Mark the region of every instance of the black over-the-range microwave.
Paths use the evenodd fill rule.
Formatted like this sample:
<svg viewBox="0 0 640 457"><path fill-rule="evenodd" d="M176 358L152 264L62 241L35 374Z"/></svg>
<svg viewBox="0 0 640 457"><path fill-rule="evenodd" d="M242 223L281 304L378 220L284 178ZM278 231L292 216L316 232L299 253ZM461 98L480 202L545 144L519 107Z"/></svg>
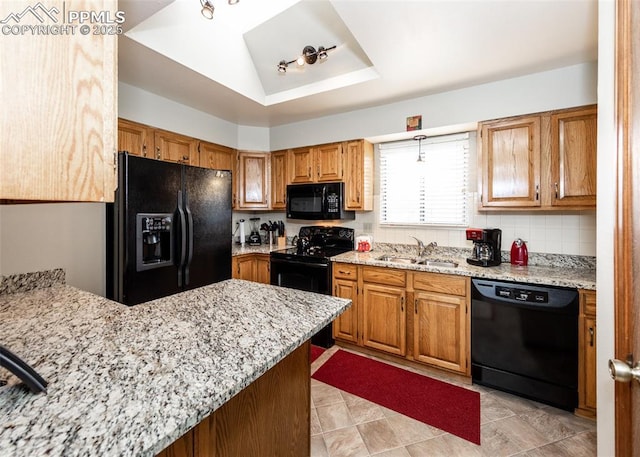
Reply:
<svg viewBox="0 0 640 457"><path fill-rule="evenodd" d="M316 220L324 220L355 219L355 211L344 211L344 182L329 182L327 183L301 184L287 185L287 218L293 219Z"/></svg>

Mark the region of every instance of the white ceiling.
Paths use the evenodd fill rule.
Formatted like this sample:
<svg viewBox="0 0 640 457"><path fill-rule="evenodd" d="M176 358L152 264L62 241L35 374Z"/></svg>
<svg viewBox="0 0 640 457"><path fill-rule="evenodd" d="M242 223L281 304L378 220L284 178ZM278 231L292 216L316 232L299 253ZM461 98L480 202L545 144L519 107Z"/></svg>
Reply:
<svg viewBox="0 0 640 457"><path fill-rule="evenodd" d="M211 0L216 7L213 20L205 20L200 13L200 0L121 0L118 7L126 13L126 32L119 42L119 80L240 125L269 127L388 103L589 61L597 60L597 0L242 0L236 5L228 5L226 0ZM295 59L306 45L328 47L336 45L325 61L301 67L291 63L285 75L277 72L278 61Z"/></svg>

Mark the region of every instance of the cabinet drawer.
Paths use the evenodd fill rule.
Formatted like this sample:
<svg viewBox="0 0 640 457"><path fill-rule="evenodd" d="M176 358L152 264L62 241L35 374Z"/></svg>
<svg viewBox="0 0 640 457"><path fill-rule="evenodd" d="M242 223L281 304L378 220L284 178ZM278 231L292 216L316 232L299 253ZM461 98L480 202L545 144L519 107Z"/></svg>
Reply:
<svg viewBox="0 0 640 457"><path fill-rule="evenodd" d="M405 271L386 268L374 267L370 267L364 266L362 272L364 282L375 283L379 283L387 285L406 286L406 275Z"/></svg>
<svg viewBox="0 0 640 457"><path fill-rule="evenodd" d="M353 264L339 263L335 263L333 266L333 277L336 278L352 280L357 280L357 266Z"/></svg>
<svg viewBox="0 0 640 457"><path fill-rule="evenodd" d="M458 276L453 276L437 273L414 273L414 289L448 294L453 295L465 296L467 289L467 278Z"/></svg>

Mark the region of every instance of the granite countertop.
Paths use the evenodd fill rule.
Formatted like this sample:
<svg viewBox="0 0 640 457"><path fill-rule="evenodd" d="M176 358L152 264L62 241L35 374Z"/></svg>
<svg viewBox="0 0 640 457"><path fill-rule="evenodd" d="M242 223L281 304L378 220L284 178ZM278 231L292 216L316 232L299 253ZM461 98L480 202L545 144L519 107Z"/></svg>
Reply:
<svg viewBox="0 0 640 457"><path fill-rule="evenodd" d="M283 246L264 244L256 246L251 246L247 244L243 246L234 243L232 246L232 256L235 256L249 254L268 254L272 251L285 249L293 247L289 245Z"/></svg>
<svg viewBox="0 0 640 457"><path fill-rule="evenodd" d="M329 296L232 279L132 307L128 307L51 279L45 274L38 278L49 287L31 289L23 278L0 277L0 343L32 365L49 382L46 394L33 394L8 371L0 369L0 378L8 382L0 388L0 450L2 455L21 456L47 455L152 456L177 439L294 350L348 307L351 301Z"/></svg>
<svg viewBox="0 0 640 457"><path fill-rule="evenodd" d="M405 257L417 257L415 246L407 248L403 246L389 245L384 245L370 252L351 251L331 258L331 261L418 271L441 273L490 279L593 290L596 290L596 280L595 259L578 256L543 255L532 255L539 265L532 265L530 255L530 266L522 267L511 265L506 258L501 265L493 267L481 267L470 265L465 261L469 254L469 250L450 248L438 248L425 257L441 260L454 261L458 263L457 267L441 267L401 263L378 260L382 255L393 255Z"/></svg>

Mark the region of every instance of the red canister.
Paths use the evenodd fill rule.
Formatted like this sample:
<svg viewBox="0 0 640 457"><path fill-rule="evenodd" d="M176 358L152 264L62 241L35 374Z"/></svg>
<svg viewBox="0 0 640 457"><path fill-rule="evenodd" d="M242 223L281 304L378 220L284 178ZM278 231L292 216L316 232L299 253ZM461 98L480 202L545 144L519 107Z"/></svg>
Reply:
<svg viewBox="0 0 640 457"><path fill-rule="evenodd" d="M512 243L510 256L511 260L511 264L521 266L528 266L528 250L526 244L526 242L519 238Z"/></svg>

